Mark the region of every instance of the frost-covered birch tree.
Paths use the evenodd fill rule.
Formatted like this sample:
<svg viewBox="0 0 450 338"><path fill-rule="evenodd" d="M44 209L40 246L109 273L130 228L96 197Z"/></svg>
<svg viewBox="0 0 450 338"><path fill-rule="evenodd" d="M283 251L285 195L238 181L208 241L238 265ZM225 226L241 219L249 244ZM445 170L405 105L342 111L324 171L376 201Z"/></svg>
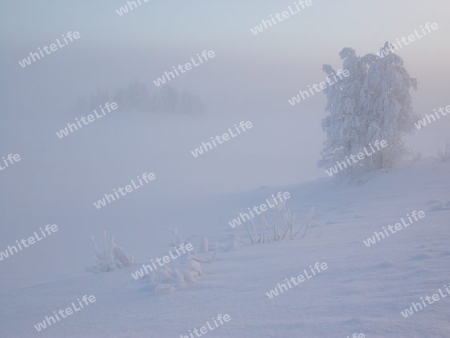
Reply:
<svg viewBox="0 0 450 338"><path fill-rule="evenodd" d="M346 156L354 155L377 140L385 140L389 143L387 147L362 161L356 166L352 166L341 172L339 176L348 176L353 177L361 173L376 169L390 168L405 154L406 150L403 143L403 137L414 130L414 122L418 118L413 112L410 92L412 88L416 89L416 80L410 77L403 64L403 60L390 49L386 48L387 44L382 48L389 51L382 57L372 54L368 54L362 57L357 56L354 50L350 48L344 48L339 54L343 62L342 70L347 70L351 75L324 89L327 100L326 110L328 114L322 121L322 127L326 135L326 139L322 153L322 159L318 162L319 167L328 168L335 165L339 161L344 161ZM329 65L323 65L323 71L331 78L337 72Z"/></svg>

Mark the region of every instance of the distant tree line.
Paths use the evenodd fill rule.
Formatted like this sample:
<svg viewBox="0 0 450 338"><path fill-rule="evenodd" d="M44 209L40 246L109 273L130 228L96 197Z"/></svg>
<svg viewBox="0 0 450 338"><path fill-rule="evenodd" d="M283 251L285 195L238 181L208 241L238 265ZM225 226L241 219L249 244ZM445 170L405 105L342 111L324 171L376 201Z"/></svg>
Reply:
<svg viewBox="0 0 450 338"><path fill-rule="evenodd" d="M204 106L199 96L190 93L186 91L178 91L167 85L151 91L147 84L140 82L137 78L125 87L119 87L111 98L108 91L99 89L88 98L79 98L72 110L76 113L86 113L98 108L106 102L116 102L121 110L130 111L138 111L163 114L172 114L199 115L204 113Z"/></svg>

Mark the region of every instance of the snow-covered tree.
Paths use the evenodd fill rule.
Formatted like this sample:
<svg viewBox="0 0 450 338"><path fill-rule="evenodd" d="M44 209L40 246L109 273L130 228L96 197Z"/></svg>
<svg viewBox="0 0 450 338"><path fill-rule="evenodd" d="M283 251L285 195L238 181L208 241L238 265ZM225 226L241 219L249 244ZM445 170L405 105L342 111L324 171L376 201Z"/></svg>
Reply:
<svg viewBox="0 0 450 338"><path fill-rule="evenodd" d="M372 168L388 168L393 166L397 160L401 158L406 152L403 141L403 137L414 130L414 123L419 118L413 111L410 90L417 87L416 80L410 77L403 64L403 60L390 49L386 49L387 42L384 48L387 55L381 58L374 55L375 61L371 64L362 89L365 105L362 109L364 121L366 128L366 144L372 143L376 140L386 140L389 146L381 152L376 153L372 159Z"/></svg>
<svg viewBox="0 0 450 338"><path fill-rule="evenodd" d="M204 106L199 96L195 95L193 95L185 91L183 91L180 96L179 105L179 112L184 114L193 115L198 115L204 113Z"/></svg>
<svg viewBox="0 0 450 338"><path fill-rule="evenodd" d="M338 175L353 177L359 173L372 170L392 167L399 158L406 152L402 140L404 135L414 130L413 122L417 120L417 116L413 113L410 89L416 87L416 81L410 77L403 65L403 60L390 49L383 46L384 56L380 57L374 54L368 54L362 57L358 57L352 48L344 48L339 54L343 62L342 70L346 70L351 74L345 78L339 78L338 82L325 88L324 92L327 97L326 111L328 115L322 120L322 127L327 136L322 153L322 159L318 162L319 167L330 168L339 161L345 161L346 156L355 155L376 141L387 140L388 147L378 152L361 162L362 166L350 166L346 171L341 171ZM337 73L330 65L324 65L323 69L329 78L333 78Z"/></svg>
<svg viewBox="0 0 450 338"><path fill-rule="evenodd" d="M124 110L145 111L149 111L150 109L151 94L146 84L141 82L137 78L133 82L129 83L125 89L121 87L117 90L113 100L118 103L119 107Z"/></svg>
<svg viewBox="0 0 450 338"><path fill-rule="evenodd" d="M103 107L106 102L110 101L108 92L106 90L102 90L98 88L95 94L91 94L90 97L89 102L89 106L90 110L99 109L99 105Z"/></svg>
<svg viewBox="0 0 450 338"><path fill-rule="evenodd" d="M122 110L123 108L123 110L127 109L127 99L125 90L123 87L119 87L116 91L113 98L113 101L117 103L121 109Z"/></svg>
<svg viewBox="0 0 450 338"><path fill-rule="evenodd" d="M75 105L71 110L73 114L82 114L86 113L90 111L90 109L88 101L84 98L78 98L76 103Z"/></svg>
<svg viewBox="0 0 450 338"><path fill-rule="evenodd" d="M179 101L179 94L170 86L169 85L162 87L159 91L159 96L158 100L159 102L158 111L164 113L174 114L178 111Z"/></svg>
<svg viewBox="0 0 450 338"><path fill-rule="evenodd" d="M336 71L329 65L324 65L323 70L329 79L338 79L338 82L325 88L324 92L327 96L328 100L326 110L330 114L322 120L322 127L326 134L327 138L322 154L322 158L318 166L329 167L333 165L338 161L341 161L349 154L355 151L360 142L359 124L360 120L358 107L360 103L358 94L364 80L365 69L360 58L355 55L355 50L348 48L344 48L340 53L341 59L343 59L343 66L342 70L346 70L350 73L348 77L338 77ZM340 172L340 175L352 174L352 168L345 172Z"/></svg>

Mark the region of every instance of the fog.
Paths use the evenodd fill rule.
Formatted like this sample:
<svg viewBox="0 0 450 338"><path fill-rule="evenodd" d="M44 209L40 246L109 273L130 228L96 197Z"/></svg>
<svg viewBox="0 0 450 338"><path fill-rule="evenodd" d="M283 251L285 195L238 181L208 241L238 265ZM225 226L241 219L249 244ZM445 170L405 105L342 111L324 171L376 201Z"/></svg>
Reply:
<svg viewBox="0 0 450 338"><path fill-rule="evenodd" d="M357 1L316 1L311 7L256 36L250 32L261 20L292 5L292 1L171 1L149 1L121 17L114 11L126 1L95 1L79 0L34 2L36 1L5 2L0 14L2 51L1 56L0 156L18 153L23 159L1 172L2 200L2 233L0 248L48 223L61 224L61 241L51 243L45 248L36 248L36 260L46 259L52 267L61 269L68 261L80 270L89 254L60 260L45 251L65 248L75 250L89 246L89 235L102 229L115 230L124 243L158 245L160 238L136 238L127 233L148 228L150 233L182 221L190 212L193 222L199 222L202 203L186 211L180 210L195 198L207 198L212 194L242 192L264 186L275 186L305 182L327 176L317 165L324 138L320 123L324 116L325 96L319 93L292 108L286 101L307 86L324 80L322 64L331 64L338 70L341 66L338 54L343 47L352 47L361 55L378 51L386 41L410 34L428 21L440 24L438 30L399 51L410 74L418 79L419 88L414 94L415 109L420 114L431 113L433 109L450 104L448 97L449 79L448 12L442 10L443 1L372 1L368 4ZM200 96L206 107L205 115L195 117L178 115L164 116L118 110L61 139L54 134L82 115L69 112L78 97L87 97L99 87L111 93L137 78L155 90L154 80L176 65L185 63L204 50L214 50L216 57L169 82L176 90L187 90ZM415 152L422 151L425 156L434 155L448 137L450 118L429 127L407 141ZM92 202L145 172L155 174L156 179L137 192L101 210L93 209ZM189 152L211 137L225 132L241 121L251 121L254 128L196 158ZM24 68L17 63L38 48L52 43L68 31L79 31L81 38ZM4 266L19 272L29 257L12 257Z"/></svg>

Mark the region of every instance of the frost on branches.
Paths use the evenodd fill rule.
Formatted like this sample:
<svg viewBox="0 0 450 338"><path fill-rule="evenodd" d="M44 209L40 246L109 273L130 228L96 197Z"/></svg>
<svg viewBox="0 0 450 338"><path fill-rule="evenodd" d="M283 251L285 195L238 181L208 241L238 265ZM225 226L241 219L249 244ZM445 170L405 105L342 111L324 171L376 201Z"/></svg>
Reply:
<svg viewBox="0 0 450 338"><path fill-rule="evenodd" d="M104 230L103 235L104 250L99 249L95 240L92 236L92 242L95 255L96 264L86 269L89 272L107 272L119 269L133 264L134 260L134 257L126 252L125 250L116 244L114 236L111 238L109 238Z"/></svg>
<svg viewBox="0 0 450 338"><path fill-rule="evenodd" d="M414 122L419 118L413 111L410 89L417 86L416 80L410 77L403 64L403 60L390 49L387 42L382 50L387 50L385 57L381 58L374 54L368 54L362 57L357 56L352 48L344 48L339 54L343 62L342 70L348 70L350 76L341 79L336 85L327 87L324 92L327 97L326 111L328 115L322 120L322 127L327 136L322 153L322 158L318 163L319 167L328 168L336 164L336 162L345 160L345 156L355 155L377 140L386 140L389 146L364 160L359 166L352 166L337 175L353 178L363 173L376 169L383 169L392 167L406 152L402 138L414 130ZM330 77L337 73L330 65L323 65L323 71Z"/></svg>

